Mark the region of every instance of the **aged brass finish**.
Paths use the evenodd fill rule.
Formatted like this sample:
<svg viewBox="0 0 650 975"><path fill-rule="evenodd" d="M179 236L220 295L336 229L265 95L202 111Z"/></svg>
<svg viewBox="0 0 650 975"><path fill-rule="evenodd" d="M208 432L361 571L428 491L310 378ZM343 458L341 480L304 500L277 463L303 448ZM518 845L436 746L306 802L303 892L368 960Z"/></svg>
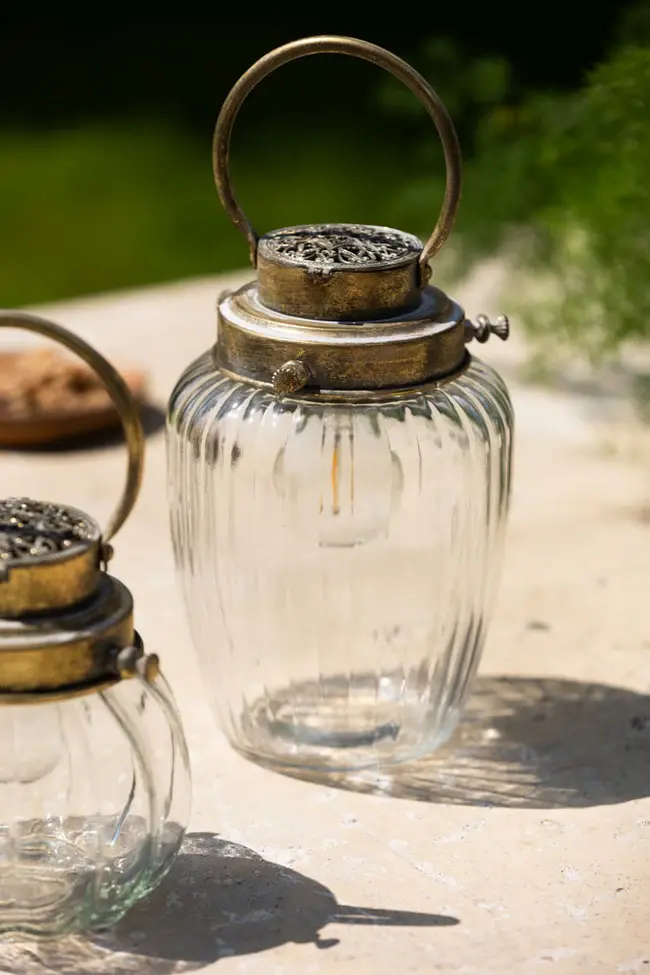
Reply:
<svg viewBox="0 0 650 975"><path fill-rule="evenodd" d="M504 341L509 338L510 331L509 318L505 315L499 315L493 324L487 315L478 314L475 324L468 320L465 324L466 328L466 341L469 342L474 339L480 343L486 343L492 334Z"/></svg>
<svg viewBox="0 0 650 975"><path fill-rule="evenodd" d="M0 326L24 328L58 341L86 361L104 383L120 414L128 446L128 468L125 490L103 536L96 522L82 511L60 504L12 498L0 502L0 703L26 703L61 698L103 689L123 678L139 675L151 681L158 673L158 657L146 654L133 626L133 599L127 588L104 571L113 549L107 542L123 524L137 499L143 471L144 438L136 403L121 376L96 350L68 331L44 319L19 312L0 312Z"/></svg>
<svg viewBox="0 0 650 975"><path fill-rule="evenodd" d="M0 693L21 693L54 692L62 694L68 690L119 679L120 671L117 665L117 655L120 649L133 643L134 639L132 595L122 583L103 573L99 587L91 600L58 613L0 620Z"/></svg>
<svg viewBox="0 0 650 975"><path fill-rule="evenodd" d="M349 325L286 316L262 306L254 284L249 284L230 295L220 304L217 342L214 351L216 365L240 377L266 385L280 393L292 392L299 388L310 390L357 390L396 389L430 381L458 372L465 360L465 318L463 310L435 287L424 289L418 309L394 318ZM298 361L309 376L300 387L277 386L279 377L283 380L290 363L293 376L302 379L294 367Z"/></svg>
<svg viewBox="0 0 650 975"><path fill-rule="evenodd" d="M229 155L231 135L235 119L244 101L257 84L279 67L295 59L316 54L345 54L376 64L396 77L421 101L436 126L442 145L447 171L446 187L442 208L435 227L417 259L421 270L420 282L425 285L428 280L428 263L444 244L448 237L454 222L460 201L462 177L460 147L453 123L438 95L423 77L404 61L381 47L362 40L345 37L324 35L294 41L273 50L260 59L244 73L226 98L217 121L213 144L213 166L218 192L223 205L235 226L239 228L248 240L252 264L257 267L259 237L240 207L234 194L229 177Z"/></svg>
<svg viewBox="0 0 650 975"><path fill-rule="evenodd" d="M507 338L507 320L499 318L494 326L479 316L475 325L466 321L463 309L441 291L429 285L429 261L445 243L457 213L461 187L461 156L455 129L437 94L419 74L398 57L368 42L343 37L323 36L292 42L269 53L247 70L228 94L218 118L213 143L213 164L218 193L229 217L248 239L252 261L257 270L257 282L220 297L218 304L218 331L213 356L216 367L235 377L267 387L280 396L360 396L378 391L395 392L453 377L470 361L464 345L475 338L482 343L491 333ZM243 101L259 82L278 67L294 59L318 53L348 54L375 63L394 75L419 98L437 127L448 171L443 207L433 232L425 244L412 235L386 227L351 224L329 224L286 227L259 237L236 201L229 177L229 151L233 125Z"/></svg>
<svg viewBox="0 0 650 975"><path fill-rule="evenodd" d="M108 649L103 662L96 668L97 676L80 682L61 685L55 682L49 685L42 680L35 689L17 690L5 690L0 684L0 705L16 705L48 703L105 691L122 680L138 676L149 683L153 682L160 674L160 662L157 654L146 654L140 633L133 629L133 643L118 654L114 649ZM72 648L68 647L68 652L60 658L69 666ZM35 657L31 665L34 671L37 665ZM122 659L128 660L127 666L121 667ZM56 667L56 659L51 662Z"/></svg>
<svg viewBox="0 0 650 975"><path fill-rule="evenodd" d="M103 543L108 542L117 532L129 515L137 499L143 474L144 452L144 436L137 406L124 380L114 367L86 342L63 327L38 316L23 312L0 310L0 327L18 328L37 333L66 347L93 368L104 384L121 417L128 451L128 462L127 477L123 495L102 536Z"/></svg>
<svg viewBox="0 0 650 975"><path fill-rule="evenodd" d="M310 372L307 366L299 360L289 360L273 373L272 382L274 392L279 395L284 395L293 393L298 391L307 385L310 377Z"/></svg>
<svg viewBox="0 0 650 975"><path fill-rule="evenodd" d="M257 256L258 289L261 302L267 307L288 315L328 321L366 321L386 317L416 308L421 300L419 261L423 245L417 237L384 227L329 224L287 228L272 232L260 238Z"/></svg>

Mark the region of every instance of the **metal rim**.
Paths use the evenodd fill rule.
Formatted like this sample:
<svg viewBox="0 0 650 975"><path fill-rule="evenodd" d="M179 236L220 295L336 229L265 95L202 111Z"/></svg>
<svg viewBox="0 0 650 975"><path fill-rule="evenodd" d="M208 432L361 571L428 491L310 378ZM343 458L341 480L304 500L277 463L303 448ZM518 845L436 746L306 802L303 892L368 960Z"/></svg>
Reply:
<svg viewBox="0 0 650 975"><path fill-rule="evenodd" d="M108 542L117 532L124 523L135 505L142 481L144 462L144 435L137 405L128 387L119 372L94 348L72 332L42 317L24 312L0 310L0 327L21 329L39 334L64 346L77 355L91 367L103 383L120 416L128 451L127 478L121 498L102 536L103 542Z"/></svg>
<svg viewBox="0 0 650 975"><path fill-rule="evenodd" d="M13 705L30 705L41 704L105 692L122 681L138 677L149 686L160 674L160 663L157 654L146 654L144 643L138 631L134 629L132 645L125 648L110 646L106 648L105 659L105 672L86 681L54 687L48 685L26 691L14 691L3 688L0 692L0 706ZM131 651L130 658L134 665L127 670L119 668L120 652Z"/></svg>
<svg viewBox="0 0 650 975"><path fill-rule="evenodd" d="M454 372L465 355L464 311L436 288L423 290L419 307L399 317L365 322L362 328L329 321L325 326L320 321L274 312L261 302L258 285L251 283L223 300L220 305L215 356L217 366L240 376L270 384L277 394L284 395L291 391L389 389L416 385Z"/></svg>
<svg viewBox="0 0 650 975"><path fill-rule="evenodd" d="M397 78L420 100L434 123L441 141L446 165L446 184L444 197L438 220L419 257L420 274L423 281L427 280L427 266L429 261L444 245L452 229L460 202L462 178L461 150L453 123L441 99L424 78L403 60L383 48L362 40L332 35L324 35L302 39L279 47L262 57L245 72L231 90L224 102L216 124L213 143L213 166L216 185L223 206L234 225L245 235L248 240L252 265L256 266L259 236L239 205L232 188L229 170L229 153L233 125L244 100L261 81L280 66L298 58L315 54L345 54L376 64Z"/></svg>

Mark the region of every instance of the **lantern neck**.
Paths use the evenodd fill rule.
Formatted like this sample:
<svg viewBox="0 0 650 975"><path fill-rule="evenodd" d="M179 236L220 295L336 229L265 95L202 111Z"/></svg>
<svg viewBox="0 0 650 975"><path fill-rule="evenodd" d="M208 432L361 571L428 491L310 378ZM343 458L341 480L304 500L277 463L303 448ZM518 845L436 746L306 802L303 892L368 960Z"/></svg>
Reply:
<svg viewBox="0 0 650 975"><path fill-rule="evenodd" d="M320 321L349 322L376 320L406 313L419 306L422 285L419 261L423 246L417 237L390 228L348 224L322 224L286 228L274 231L260 238L257 251L258 293L262 304L269 309L285 315Z"/></svg>
<svg viewBox="0 0 650 975"><path fill-rule="evenodd" d="M217 367L243 380L267 385L280 395L305 391L369 391L402 389L452 376L462 369L466 361L464 311L445 294L431 287L422 289L418 306L409 312L364 321L350 320L339 322L289 315L270 308L262 300L256 282L223 297L219 303L217 337L213 353Z"/></svg>

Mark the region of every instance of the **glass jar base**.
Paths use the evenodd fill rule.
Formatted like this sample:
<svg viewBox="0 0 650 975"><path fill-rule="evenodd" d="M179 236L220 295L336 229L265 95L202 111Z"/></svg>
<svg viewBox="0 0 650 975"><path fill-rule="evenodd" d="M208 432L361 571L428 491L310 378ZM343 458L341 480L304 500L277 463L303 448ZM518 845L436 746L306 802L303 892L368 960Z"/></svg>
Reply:
<svg viewBox="0 0 650 975"><path fill-rule="evenodd" d="M83 886L83 877L75 883L68 878L57 877L54 871L26 869L17 868L0 873L0 938L4 941L28 939L47 939L59 937L71 931L75 924L78 900L80 899L79 886Z"/></svg>
<svg viewBox="0 0 650 975"><path fill-rule="evenodd" d="M384 767L407 762L432 751L444 743L455 729L460 713L460 708L440 708L429 687L426 696L414 689L412 694L405 693L403 676L366 679L359 675L291 685L286 689L257 700L242 713L237 735L230 737L232 746L246 757L260 764L278 769L337 773Z"/></svg>
<svg viewBox="0 0 650 975"><path fill-rule="evenodd" d="M0 829L0 942L17 941L47 941L73 933L86 933L113 925L148 889L151 844L146 819L131 815L118 825L114 817L70 817L66 820L29 820L14 824L12 832ZM112 859L102 858L102 851L112 853Z"/></svg>

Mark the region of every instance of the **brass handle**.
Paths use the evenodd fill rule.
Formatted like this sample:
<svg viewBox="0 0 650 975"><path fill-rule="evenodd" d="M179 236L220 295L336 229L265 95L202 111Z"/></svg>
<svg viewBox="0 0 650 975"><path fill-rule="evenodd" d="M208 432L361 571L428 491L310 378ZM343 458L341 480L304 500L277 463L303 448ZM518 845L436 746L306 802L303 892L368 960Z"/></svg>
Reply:
<svg viewBox="0 0 650 975"><path fill-rule="evenodd" d="M442 145L446 166L446 186L442 207L436 224L420 255L419 262L422 280L427 281L427 263L440 249L448 238L455 220L461 196L462 171L460 146L453 123L441 99L424 78L403 60L377 45L353 38L325 35L302 39L279 47L262 57L243 74L225 99L216 124L213 143L213 169L218 192L223 206L233 223L248 239L252 264L256 266L257 248L259 237L238 203L231 186L229 170L229 152L233 124L244 101L257 84L281 65L304 56L321 53L346 54L374 63L396 77L421 101L436 126Z"/></svg>
<svg viewBox="0 0 650 975"><path fill-rule="evenodd" d="M120 415L128 450L128 462L126 484L118 505L109 521L102 538L105 543L116 534L129 515L137 499L142 481L144 461L144 436L137 405L123 378L111 364L94 348L79 337L61 326L38 316L20 311L0 310L0 327L16 328L38 333L64 346L77 355L91 367L102 381Z"/></svg>

